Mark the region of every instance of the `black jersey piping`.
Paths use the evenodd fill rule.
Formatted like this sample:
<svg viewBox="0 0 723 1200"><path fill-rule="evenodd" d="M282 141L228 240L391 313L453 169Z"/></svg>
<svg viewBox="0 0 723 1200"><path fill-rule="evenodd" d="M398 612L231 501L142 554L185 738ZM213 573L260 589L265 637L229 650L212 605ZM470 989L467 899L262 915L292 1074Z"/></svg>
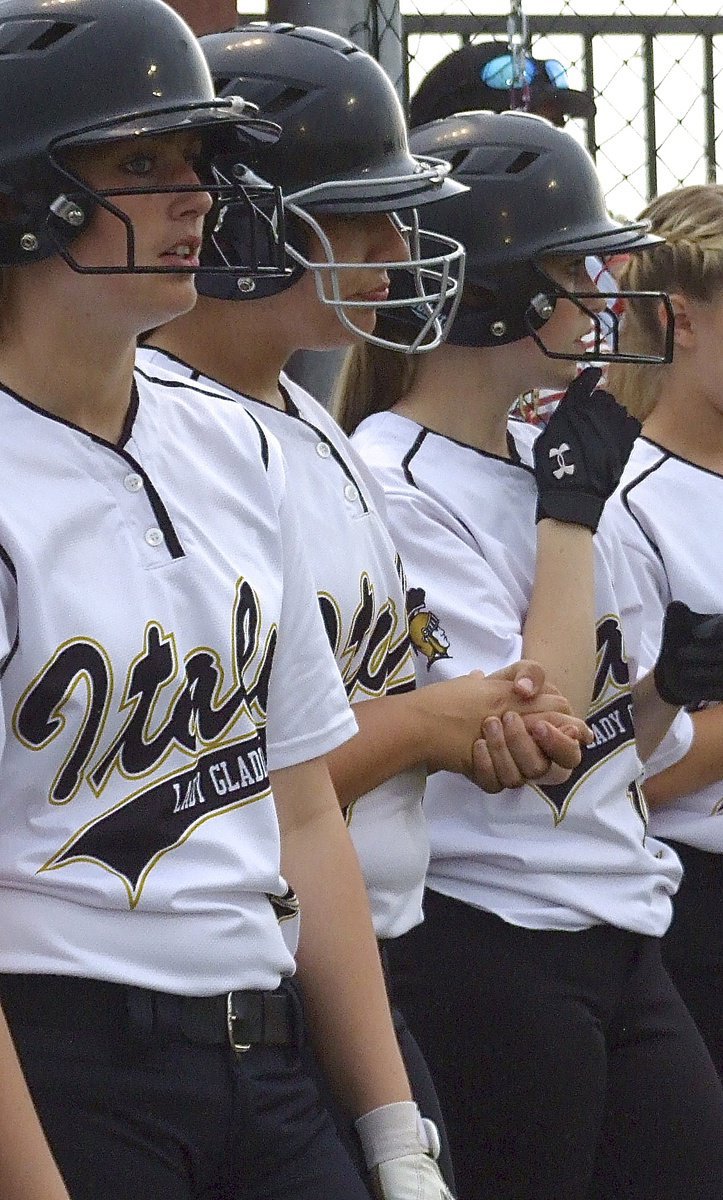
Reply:
<svg viewBox="0 0 723 1200"><path fill-rule="evenodd" d="M133 378L129 403L118 442L114 443L98 435L94 434L73 422L38 405L22 396L0 380L0 390L12 398L21 405L41 417L65 427L86 437L90 440L105 447L116 451L126 443L132 435L132 427L138 411L138 390Z"/></svg>
<svg viewBox="0 0 723 1200"><path fill-rule="evenodd" d="M204 396L225 401L231 404L238 404L239 400L222 392L215 392L212 387L196 386L190 382L190 377L175 379L160 378L149 374L148 370L136 364L136 371L148 382L171 388L183 388ZM250 417L259 435L261 454L264 467L268 471L269 459L269 442L262 427L245 408L246 415ZM190 364L185 364L179 359L169 355L180 364L190 368ZM226 385L218 384L219 388Z"/></svg>
<svg viewBox="0 0 723 1200"><path fill-rule="evenodd" d="M425 438L429 435L441 438L460 448L467 450L481 457L502 463L509 466L518 467L527 472L532 473L533 468L522 461L514 439L509 429L505 432L508 449L510 455L509 459L461 441L447 434L441 433L428 427L421 425L411 419L412 423L418 425L420 432L410 450L405 456L402 463L405 475L408 482L417 487L416 481L408 470L408 464L417 452Z"/></svg>
<svg viewBox="0 0 723 1200"><path fill-rule="evenodd" d="M4 660L0 661L0 678L1 680L18 648L19 642L19 620L18 625L13 642ZM11 557L2 545L0 545L0 559L5 565L9 573L17 585L17 572Z"/></svg>
<svg viewBox="0 0 723 1200"><path fill-rule="evenodd" d="M19 623L14 640L5 659L0 664L0 680L2 679L16 652L19 646Z"/></svg>
<svg viewBox="0 0 723 1200"><path fill-rule="evenodd" d="M662 457L656 462L642 472L638 476L622 489L620 496L623 507L638 528L641 534L659 561L667 581L669 593L673 594L665 561L658 546L645 530L629 506L628 497L635 487L642 483L663 465L670 456L662 447L658 447L662 453Z"/></svg>
<svg viewBox="0 0 723 1200"><path fill-rule="evenodd" d="M123 424L117 446L119 450L123 449L132 436L133 426L137 415L139 404L139 396L135 378L133 378L132 384L130 401Z"/></svg>
<svg viewBox="0 0 723 1200"><path fill-rule="evenodd" d="M369 507L361 481L356 477L345 460L324 432L317 427L307 418L301 412L283 383L279 381L279 387L285 406L283 410L279 409L265 401L245 393L237 392L238 401L228 395L221 397L236 403L247 400L298 421L307 427L329 447L331 455L349 480L356 487L364 512L369 513ZM161 380L148 376L143 368L137 367L141 374L155 382L172 386L184 386L185 380L179 382L167 380ZM190 365L172 354L167 356L190 369ZM219 386L226 387L210 376L205 376L213 385L214 381ZM268 442L266 441L266 462L268 466ZM254 419L248 409L244 407L244 411ZM262 426L256 422L261 433ZM165 349L159 352L166 355ZM219 394L211 392L209 387L209 393L215 395Z"/></svg>
<svg viewBox="0 0 723 1200"><path fill-rule="evenodd" d="M286 414L297 419L302 420L301 413L298 407L294 401L285 385L279 379L279 390L284 401Z"/></svg>
<svg viewBox="0 0 723 1200"><path fill-rule="evenodd" d="M322 441L329 447L330 453L345 475L356 487L364 512L368 514L369 508L361 481L356 477L349 465L323 430L319 429L313 422L303 415L283 383L279 381L279 390L283 398L285 408L281 410L265 401L243 393L238 393L241 397L297 421L309 429Z"/></svg>
<svg viewBox="0 0 723 1200"><path fill-rule="evenodd" d="M268 439L262 425L255 417L252 413L245 409L247 415L257 429L261 445L261 451L264 468L268 471L269 461L269 444Z"/></svg>
<svg viewBox="0 0 723 1200"><path fill-rule="evenodd" d="M723 479L723 474L710 468L705 467L686 458L680 455L645 435L641 435L641 440L643 440L669 458L709 475L719 480Z"/></svg>
<svg viewBox="0 0 723 1200"><path fill-rule="evenodd" d="M17 572L11 557L2 545L0 543L0 559L5 565L9 573L17 585Z"/></svg>
<svg viewBox="0 0 723 1200"><path fill-rule="evenodd" d="M176 532L171 518L158 492L143 468L126 450L117 450L120 455L143 479L148 498L159 528L163 534L169 553L173 559L185 558L185 551Z"/></svg>
<svg viewBox="0 0 723 1200"><path fill-rule="evenodd" d="M422 427L414 442L402 460L402 467L404 476L407 483L418 491L422 491L413 475L411 468L411 463L413 459L419 451L428 434L434 432ZM455 519L466 532L473 542L477 545L477 540L472 532L465 522L455 513Z"/></svg>
<svg viewBox="0 0 723 1200"><path fill-rule="evenodd" d="M414 487L415 489L420 490L411 470L411 461L416 456L427 437L429 432L426 428L421 428L411 447L404 456L402 460L402 468L405 479L409 485Z"/></svg>
<svg viewBox="0 0 723 1200"><path fill-rule="evenodd" d="M506 458L500 455L474 446L453 437L420 424L412 418L406 418L413 424L417 425L423 435L430 435L441 438L460 448L464 449L484 458L520 468L532 474L532 467L522 461L513 436L508 427L506 431L506 441L510 458ZM413 456L411 450L405 460ZM420 446L423 439L417 438ZM413 483L413 479L408 480Z"/></svg>
<svg viewBox="0 0 723 1200"><path fill-rule="evenodd" d="M138 349L141 350L145 349L169 359L181 366L186 368L192 373L189 377L195 380L200 378L201 372L194 369L186 360L166 349L155 345L150 341L144 341L138 343ZM151 364L142 368L136 361L136 369L146 374Z"/></svg>
<svg viewBox="0 0 723 1200"><path fill-rule="evenodd" d="M168 551L172 558L177 559L186 555L173 526L170 516L154 486L143 468L124 448L131 436L139 405L138 389L134 378L132 384L130 401L118 443L114 443L91 432L56 414L49 412L18 394L4 384L0 384L5 393L30 410L73 431L82 435L92 442L112 451L132 467L134 472L143 478L148 498L159 528L163 534ZM161 384L165 381L157 380Z"/></svg>
<svg viewBox="0 0 723 1200"><path fill-rule="evenodd" d="M667 452L663 451L663 456L653 464L644 470L622 489L620 496L623 507L637 527L647 543L662 562L662 557L658 546L645 530L636 516L631 509L628 500L630 493L659 469L667 460L668 456Z"/></svg>
<svg viewBox="0 0 723 1200"><path fill-rule="evenodd" d="M365 514L369 512L369 507L361 480L357 478L349 465L325 433L316 426L313 422L303 415L289 393L284 384L280 382L279 387L285 403L284 415L288 416L291 420L296 420L309 429L322 441L328 446L331 455L342 470L344 474L356 488Z"/></svg>
<svg viewBox="0 0 723 1200"><path fill-rule="evenodd" d="M236 396L243 396L271 408L266 402L237 391L214 376L193 367L191 363L172 352L148 342L139 345L139 350L149 350L170 360L189 372L180 385L178 380L158 378L149 374L153 365L164 367L162 363L152 364L142 364L136 361L136 369L149 381L175 387L181 386L189 380L201 384L201 388L192 389L236 403ZM285 403L293 404L287 390L280 384ZM208 385L204 387L202 379L208 380ZM233 392L232 397L225 393L229 391ZM222 390L216 392L215 387ZM293 415L298 415L297 409Z"/></svg>

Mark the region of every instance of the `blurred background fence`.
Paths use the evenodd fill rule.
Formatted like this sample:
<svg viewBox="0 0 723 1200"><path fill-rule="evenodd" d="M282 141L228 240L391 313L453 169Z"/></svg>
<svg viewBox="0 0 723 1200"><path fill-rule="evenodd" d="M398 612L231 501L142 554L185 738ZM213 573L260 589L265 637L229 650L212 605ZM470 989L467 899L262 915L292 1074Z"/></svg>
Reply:
<svg viewBox="0 0 723 1200"><path fill-rule="evenodd" d="M523 0L531 51L538 57L558 59L567 67L570 87L590 89L598 106L594 119L569 121L568 126L595 155L610 210L625 217L634 216L652 195L680 184L715 181L723 148L723 17L720 0ZM405 102L434 64L464 43L494 37L506 41L509 6L500 0L325 0L239 0L239 17L306 20L352 37L382 61Z"/></svg>

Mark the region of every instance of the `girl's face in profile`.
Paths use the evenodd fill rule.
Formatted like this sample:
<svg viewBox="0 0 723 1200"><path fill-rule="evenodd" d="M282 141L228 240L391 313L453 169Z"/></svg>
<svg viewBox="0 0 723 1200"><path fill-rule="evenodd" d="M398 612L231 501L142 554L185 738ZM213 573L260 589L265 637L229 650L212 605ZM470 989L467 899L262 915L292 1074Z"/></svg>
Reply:
<svg viewBox="0 0 723 1200"><path fill-rule="evenodd" d="M211 206L210 195L201 189L197 168L201 152L200 138L192 133L175 131L167 134L137 137L75 150L67 157L69 168L98 192L117 190L120 194L110 197L108 202L126 214L133 226L135 266L156 268L197 266L203 219ZM129 251L127 229L122 220L99 204L86 231L72 243L72 253L82 267L126 265ZM194 192L153 191L177 186L199 188ZM147 193L123 195L124 189L131 193L134 189L147 189Z"/></svg>
<svg viewBox="0 0 723 1200"><path fill-rule="evenodd" d="M582 361L590 347L589 338L594 332L594 322L585 311L570 300L558 296L553 314L538 332L540 338L548 350L571 355ZM587 269L585 257L566 257L550 257L542 261L542 268L553 281L571 293L592 293L597 289ZM545 364L540 364L541 379L533 386L566 386L576 374L576 361L547 358ZM603 311L606 301L602 298L587 297L579 302L594 312ZM545 358L543 352L538 348L541 359Z"/></svg>
<svg viewBox="0 0 723 1200"><path fill-rule="evenodd" d="M103 300L117 293L131 312L135 307L148 313L149 324L160 323L189 310L197 299L192 270L197 267L204 220L212 205L211 196L201 188L197 167L201 148L200 137L191 131L176 131L166 134L126 138L119 141L74 150L64 159L68 169L99 191L120 191L106 201L125 215L129 222L97 203L84 231L70 243L69 252L80 268L122 268L130 265L162 272L170 268L184 268L182 273L88 275L89 287L103 288ZM195 187L197 191L152 191L176 187ZM136 194L121 194L139 188L151 190Z"/></svg>
<svg viewBox="0 0 723 1200"><path fill-rule="evenodd" d="M390 283L389 272L379 264L386 262L403 262L409 259L409 246L390 213L360 213L318 216L317 220L332 247L335 262L360 264L336 271L341 300L362 301L370 307L359 308L351 306L344 310L348 319L364 333L373 333L377 317L374 304L388 299ZM308 271L288 294L298 314L300 331L304 328L304 345L309 348L328 348L353 344L354 334L342 325L333 306L321 302L318 291L317 276L325 299L333 299L331 272L327 270ZM310 243L307 256L310 261L326 262L327 256L318 238L305 227Z"/></svg>

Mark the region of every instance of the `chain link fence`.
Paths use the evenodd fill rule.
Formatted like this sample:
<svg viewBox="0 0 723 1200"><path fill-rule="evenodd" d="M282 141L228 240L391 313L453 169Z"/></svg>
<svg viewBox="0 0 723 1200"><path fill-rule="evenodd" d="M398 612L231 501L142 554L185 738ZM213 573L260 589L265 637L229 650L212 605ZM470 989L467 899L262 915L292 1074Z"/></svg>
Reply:
<svg viewBox="0 0 723 1200"><path fill-rule="evenodd" d="M524 0L531 52L537 57L557 59L567 66L570 87L590 89L598 109L593 120L571 120L567 126L589 147L596 160L611 212L627 217L634 216L652 195L678 185L714 181L717 177L723 125L723 12L720 0ZM348 5L355 18L347 33L380 59L406 101L416 90L423 76L442 58L465 43L492 38L506 40L509 7L501 0L359 0ZM239 0L240 16L263 17L268 9L262 0ZM318 24L326 5L313 4ZM338 0L327 0L332 28L331 12Z"/></svg>
<svg viewBox="0 0 723 1200"><path fill-rule="evenodd" d="M678 185L716 181L723 117L723 14L718 0L546 0L531 0L525 4L531 51L536 57L557 59L567 66L570 87L591 90L596 102L596 115L591 121L570 121L568 125L595 155L610 210L627 218L636 214L650 197ZM439 60L464 43L494 37L506 40L508 13L499 5L470 0L401 0L401 28L408 95L413 94L425 73Z"/></svg>

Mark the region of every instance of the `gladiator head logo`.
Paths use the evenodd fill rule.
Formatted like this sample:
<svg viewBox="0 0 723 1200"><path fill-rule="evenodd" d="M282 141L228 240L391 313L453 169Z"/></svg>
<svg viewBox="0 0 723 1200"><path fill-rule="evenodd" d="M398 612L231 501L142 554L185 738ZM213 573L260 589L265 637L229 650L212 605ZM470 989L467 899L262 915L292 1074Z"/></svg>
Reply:
<svg viewBox="0 0 723 1200"><path fill-rule="evenodd" d="M415 652L424 656L427 661L427 671L432 664L441 659L451 658L449 651L449 640L436 615L427 608L425 590L420 588L410 588L407 592L406 601L410 639Z"/></svg>

